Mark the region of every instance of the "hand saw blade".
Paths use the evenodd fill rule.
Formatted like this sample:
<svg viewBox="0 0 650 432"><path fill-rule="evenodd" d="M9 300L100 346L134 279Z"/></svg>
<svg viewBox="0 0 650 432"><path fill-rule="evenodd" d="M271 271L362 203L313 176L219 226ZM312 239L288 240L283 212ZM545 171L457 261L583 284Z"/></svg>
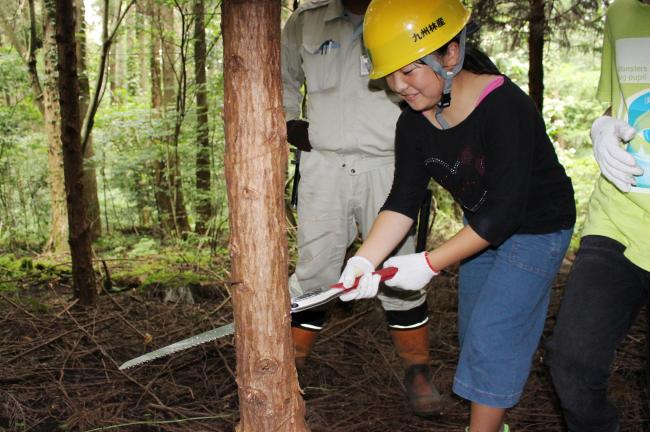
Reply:
<svg viewBox="0 0 650 432"><path fill-rule="evenodd" d="M331 286L329 289L321 291L307 293L291 299L291 313L295 313L316 307L326 303L354 289L356 289L362 276L358 276L351 288L345 289L342 283L338 283ZM380 276L380 282L383 282L392 278L397 273L398 269L395 267L385 267L373 273Z"/></svg>
<svg viewBox="0 0 650 432"><path fill-rule="evenodd" d="M226 325L216 328L174 343L150 352L125 362L119 368L119 370L127 369L137 365L187 349L196 346L209 342L234 333L234 322Z"/></svg>
<svg viewBox="0 0 650 432"><path fill-rule="evenodd" d="M127 361L120 366L118 370L124 370L155 359L159 358L196 346L209 342L234 333L234 323L231 323L190 337L142 355ZM353 289L356 289L362 276L356 278L355 282L351 288L345 289L341 283L334 284L327 290L319 292L310 293L291 299L291 313L297 312L318 306L328 302ZM392 278L397 272L397 268L393 267L387 267L373 273L379 274L382 282Z"/></svg>

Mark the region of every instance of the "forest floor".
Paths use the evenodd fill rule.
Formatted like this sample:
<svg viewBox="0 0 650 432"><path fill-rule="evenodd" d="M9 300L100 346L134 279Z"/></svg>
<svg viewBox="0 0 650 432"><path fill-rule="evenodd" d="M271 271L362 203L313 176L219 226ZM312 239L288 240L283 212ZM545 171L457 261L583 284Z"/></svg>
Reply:
<svg viewBox="0 0 650 432"><path fill-rule="evenodd" d="M0 431L225 431L233 431L238 419L238 398L235 377L235 354L232 335L126 371L118 371L118 366L129 358L232 321L232 312L225 287L205 287L198 293L195 305L162 302L162 296L131 289L100 296L98 308L85 312L72 305L69 280L62 276L44 284L25 284L17 297L0 292ZM426 421L411 414L403 394L402 367L393 349L378 301L363 301L350 305L334 305L328 327L323 331L307 366L299 375L306 401L307 419L313 432L463 431L467 421L468 404L450 393L458 352L456 337L456 275L452 271L434 279L429 292L431 357L436 382L448 401L443 416ZM645 387L645 355L646 315L644 311L618 353L611 382L611 394L621 412L621 432L650 431L650 415ZM513 431L563 431L562 420L540 349L535 357L533 369L520 404L509 412L507 420ZM553 327L566 276L566 268L555 283L544 339Z"/></svg>

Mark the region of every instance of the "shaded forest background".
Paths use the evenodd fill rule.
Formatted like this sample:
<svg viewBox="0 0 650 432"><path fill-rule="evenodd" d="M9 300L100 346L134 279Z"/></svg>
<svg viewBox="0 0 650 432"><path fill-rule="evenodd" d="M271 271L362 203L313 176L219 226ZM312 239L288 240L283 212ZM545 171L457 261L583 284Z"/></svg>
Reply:
<svg viewBox="0 0 650 432"><path fill-rule="evenodd" d="M219 1L132 1L77 1L77 19L78 67L83 126L85 201L96 255L108 258L159 254L166 247L190 248L192 255L218 256L228 241L228 213L223 165L223 62ZM59 132L54 128L61 119L56 97L56 53L46 10L38 0L2 0L4 6L0 12L0 189L0 245L3 251L35 253L65 253L68 247ZM468 2L482 28L474 37L476 43L491 55L503 72L536 98L561 157L576 184L578 204L582 211L597 172L591 157L588 131L591 121L605 109L594 98L597 83L604 10L608 1L478 1ZM436 190L436 220L431 241L444 237L458 220L458 211L442 190ZM295 6L291 0L282 6L284 20ZM294 175L290 164L288 176Z"/></svg>
<svg viewBox="0 0 650 432"><path fill-rule="evenodd" d="M60 107L57 87L58 61L52 0L0 0L0 304L4 317L0 324L4 340L13 342L2 354L6 371L20 365L23 372L3 376L0 382L19 386L8 392L0 391L0 430L87 430L126 421L128 430L188 430L173 421L166 429L161 422L180 417L214 417L199 430L229 430L237 418L232 345L226 339L213 350L195 351L188 363L201 365L203 375L216 374L224 381L197 386L194 397L213 403L175 406L169 399L152 401L136 427L138 413L119 400L119 393L138 407L142 398L159 398L158 391L174 395L192 393L193 377L171 372L173 360L146 373L155 375L144 390L111 369L105 358L123 361L134 355L232 320L228 206L224 167L224 70L220 0L88 0L76 3L77 72L79 77L81 116L79 123L83 153L83 221L92 241L91 259L98 298L84 298L72 284L68 216L64 181ZM532 96L541 110L558 153L575 185L580 227L598 168L593 160L588 133L591 122L606 108L595 100L606 1L476 0L467 2L481 28L472 39L494 59L498 67ZM398 375L375 308L357 304L353 310L340 310L342 324L323 339L337 344L316 351L316 369L301 380L307 390L310 423L324 431L337 406L325 383L343 392L351 389L344 369L331 370L351 350L359 356L357 339L377 346L376 356L364 362L388 364L387 375L365 375L377 391L368 393L396 409L384 411L380 423L342 416L337 430L363 431L400 430L387 414L400 418L399 391L383 395L382 390ZM441 377L452 376L454 357L454 273L453 268L439 283L432 312L443 318L434 333ZM636 334L628 344L620 384L632 391L623 398L631 409L627 430L644 430L649 413L634 397L641 390L642 338ZM531 416L522 410L519 424L530 430L559 430L561 424L542 366L537 366L533 382L544 403L530 399L524 407L551 406L552 415L540 408ZM459 227L461 211L444 191L435 186L430 247L434 246ZM88 381L112 383L112 391L100 397L102 408L95 406L91 389L74 387L63 374L69 362ZM457 400L449 416L438 429L416 422L411 430L448 430L463 423L464 410ZM95 314L80 322L69 311L79 300L98 305ZM295 211L287 204L290 269L295 261ZM51 394L67 402L47 408L51 400L37 393L38 380L51 382ZM294 10L295 2L282 0L282 21ZM288 163L286 194L289 198L294 168ZM70 389L77 395L81 406L70 403ZM75 332L82 338L57 346ZM369 315L367 327L351 327ZM95 325L103 320L113 322L110 329ZM577 247L577 233L566 264ZM224 414L221 423L216 422L215 410ZM97 350L104 354L100 363L94 357ZM561 284L556 287L555 300L561 295ZM36 374L46 361L49 367Z"/></svg>

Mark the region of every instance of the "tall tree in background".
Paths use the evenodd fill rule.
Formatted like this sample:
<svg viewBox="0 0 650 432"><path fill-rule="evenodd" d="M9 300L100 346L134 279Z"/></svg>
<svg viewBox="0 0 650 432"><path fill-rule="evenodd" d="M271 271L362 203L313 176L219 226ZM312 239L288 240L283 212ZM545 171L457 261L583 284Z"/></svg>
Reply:
<svg viewBox="0 0 650 432"><path fill-rule="evenodd" d="M57 51L54 31L54 16L46 14L47 4L43 8L43 48L44 78L42 87L36 65L36 50L41 44L37 36L37 22L33 0L29 0L26 5L29 23L29 36L26 49L16 35L18 33L8 22L0 10L0 26L9 35L13 46L26 63L35 100L39 109L44 117L45 129L48 145L48 156L51 214L51 222L50 237L45 248L57 252L64 252L68 250L67 214L63 176L63 166L59 123L60 119L57 83L58 73L56 69ZM88 128L84 146L84 195L92 238L96 240L101 234L101 224L95 167L92 160L94 154L90 137L90 128ZM80 92L80 106L82 115L89 114L90 88L86 66L86 32L83 5L83 1L76 1L75 6L75 23L78 37L77 50L77 58ZM96 108L91 112L94 116Z"/></svg>
<svg viewBox="0 0 650 432"><path fill-rule="evenodd" d="M155 184L157 205L161 223L166 233L172 233L176 235L181 235L190 231L182 188L182 182L178 149L181 125L184 113L184 104L178 103L183 101L184 93L182 75L178 74L175 66L176 58L176 51L174 41L174 19L173 10L170 6L152 1L152 23L155 30L152 34L153 42L152 63L152 97L153 107L162 117L162 150L158 155L155 165ZM158 88L154 89L155 85L162 86L162 91ZM183 63L180 68L186 68ZM153 75L157 73L157 80Z"/></svg>
<svg viewBox="0 0 650 432"><path fill-rule="evenodd" d="M150 38L150 51L151 99L152 117L159 122L162 118L163 107L162 100L162 73L161 69L162 61L161 57L160 18L160 7L155 0L149 0L149 8L151 19ZM165 232L170 232L174 229L171 218L172 212L172 203L165 179L167 168L166 159L160 151L154 151L156 156L153 165L154 177L153 181L155 190L154 194L160 222L162 227Z"/></svg>
<svg viewBox="0 0 650 432"><path fill-rule="evenodd" d="M228 1L222 2L222 31L224 46L224 104L226 144L225 167L230 215L230 252L232 264L233 298L236 332L237 379L240 407L240 422L236 430L240 432L274 431L301 432L308 430L304 417L304 403L299 391L290 332L289 301L287 275L288 256L283 193L287 159L286 131L282 105L280 67L280 3L275 0Z"/></svg>
<svg viewBox="0 0 650 432"><path fill-rule="evenodd" d="M528 72L529 84L529 95L532 99L540 112L543 112L544 86L544 64L543 60L544 54L544 45L546 21L545 7L543 0L529 0L529 33L528 37L529 59L529 68Z"/></svg>
<svg viewBox="0 0 650 432"><path fill-rule="evenodd" d="M73 0L57 0L55 4L47 0L44 5L49 16L55 10L56 39L58 54L58 85L61 120L60 124L63 156L66 197L68 211L69 239L72 262L73 290L81 305L96 305L96 287L91 255L91 240L89 226L85 211L83 172L83 156L80 132L81 125L79 99L79 86L77 72L75 30Z"/></svg>
<svg viewBox="0 0 650 432"><path fill-rule="evenodd" d="M44 4L43 17L43 47L44 69L43 92L45 131L48 143L48 157L51 216L50 236L46 248L55 251L67 251L69 247L68 238L68 219L66 205L65 188L63 166L63 152L61 142L60 109L58 83L58 49L56 41L55 12L52 5L46 0Z"/></svg>
<svg viewBox="0 0 650 432"><path fill-rule="evenodd" d="M55 36L55 17L54 10L45 3L43 10L43 83L41 87L35 54L40 43L37 39L37 23L34 4L33 0L29 0L28 4L29 12L29 40L27 50L17 36L18 32L3 14L4 11L0 9L0 22L4 33L8 35L13 47L26 62L32 89L38 107L44 117L44 128L48 151L48 182L50 193L50 235L45 249L57 252L64 252L68 250L68 229L63 167L63 155L61 145L59 99L58 93L57 48Z"/></svg>
<svg viewBox="0 0 650 432"><path fill-rule="evenodd" d="M28 0L27 7L28 5L29 33L26 47L17 36L17 31L8 18L4 15L4 11L0 8L0 28L18 54L25 63L27 68L35 103L39 111L44 114L42 87L37 69L36 52L42 42L38 38L37 33L34 0Z"/></svg>
<svg viewBox="0 0 650 432"><path fill-rule="evenodd" d="M185 66L184 57L177 66L175 37L174 10L171 6L161 5L161 21L160 34L162 38L163 104L166 121L166 128L173 128L171 133L166 132L166 148L167 168L166 179L168 190L172 199L173 221L176 234L181 235L190 231L182 186L182 180L179 155L179 145L180 131L185 112ZM180 49L185 50L185 26L181 29L183 40Z"/></svg>
<svg viewBox="0 0 650 432"><path fill-rule="evenodd" d="M119 38L116 38L111 45L112 45L108 55L108 79L110 94L110 100L111 104L118 104L123 101L120 97L122 88L121 75L119 72L118 58L119 44ZM115 4L117 3L104 0L104 10L103 12L107 18L114 14Z"/></svg>
<svg viewBox="0 0 650 432"><path fill-rule="evenodd" d="M94 154L92 138L89 134L87 139L84 151L83 191L87 217L92 241L99 238L101 234L101 226L100 209L97 188L96 170L93 158ZM79 102L80 106L80 112L84 116L88 109L90 98L90 88L86 62L86 26L84 10L84 2L81 0L75 0L75 30L77 38L76 42L77 68L80 96Z"/></svg>
<svg viewBox="0 0 650 432"><path fill-rule="evenodd" d="M211 196L210 192L211 186L210 142L209 135L207 91L206 68L206 42L204 13L205 15L204 0L195 0L194 7L194 59L196 90L196 115L197 119L196 128L197 143L196 156L196 187L197 191L196 220L196 233L205 234L208 223L212 216Z"/></svg>
<svg viewBox="0 0 650 432"><path fill-rule="evenodd" d="M148 86L149 76L148 55L147 57L148 46L146 30L147 22L147 11L148 7L146 3L141 1L136 3L136 48L139 74L138 79L140 93L144 94L147 90Z"/></svg>
<svg viewBox="0 0 650 432"><path fill-rule="evenodd" d="M127 17L126 28L126 43L124 49L126 68L126 86L127 94L131 97L136 96L138 88L140 84L139 79L139 62L140 58L137 54L138 44L138 33L137 29L139 24L140 15L137 10L137 4L135 10Z"/></svg>
<svg viewBox="0 0 650 432"><path fill-rule="evenodd" d="M484 28L497 31L512 47L518 46L522 40L526 37L529 53L528 80L529 94L541 112L543 107L544 83L544 51L546 43L550 41L556 42L561 46L571 47L568 38L568 30L582 29L585 33L602 34L602 4L608 4L608 0L572 0L547 2L543 0L528 0L527 4L521 1L473 0L472 5L473 18Z"/></svg>

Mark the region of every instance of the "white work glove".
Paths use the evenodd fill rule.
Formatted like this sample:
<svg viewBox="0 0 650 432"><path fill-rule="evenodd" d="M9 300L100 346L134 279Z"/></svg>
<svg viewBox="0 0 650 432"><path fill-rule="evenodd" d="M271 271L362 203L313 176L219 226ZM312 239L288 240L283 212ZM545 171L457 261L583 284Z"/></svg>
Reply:
<svg viewBox="0 0 650 432"><path fill-rule="evenodd" d="M602 174L620 190L623 192L629 192L632 185L635 185L634 175L638 176L643 174L643 170L637 165L633 156L621 147L621 141L626 142L631 140L636 133L636 130L624 121L607 116L601 116L594 121L591 128L591 136L595 158L600 167Z"/></svg>
<svg viewBox="0 0 650 432"><path fill-rule="evenodd" d="M373 274L375 267L369 260L361 256L353 256L348 260L339 280L346 288L352 287L357 277L362 276L356 289L351 290L351 291L340 296L341 301L348 301L375 297L378 291L379 284L381 277Z"/></svg>
<svg viewBox="0 0 650 432"><path fill-rule="evenodd" d="M395 256L385 261L384 267L396 267L398 270L393 278L385 282L386 286L398 288L405 290L419 290L423 288L428 284L432 277L440 273L434 270L429 263L427 257L427 252L420 252L422 253Z"/></svg>

